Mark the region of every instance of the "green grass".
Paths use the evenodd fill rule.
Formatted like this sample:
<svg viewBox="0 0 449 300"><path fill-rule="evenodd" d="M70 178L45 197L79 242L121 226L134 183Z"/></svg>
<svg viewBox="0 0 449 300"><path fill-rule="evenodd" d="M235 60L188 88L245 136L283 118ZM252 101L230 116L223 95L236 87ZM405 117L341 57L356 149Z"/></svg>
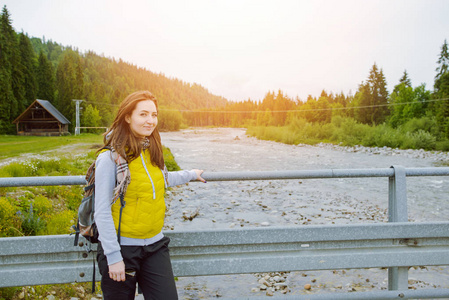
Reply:
<svg viewBox="0 0 449 300"><path fill-rule="evenodd" d="M103 139L103 135L86 134L82 134L78 136L64 136L54 137L22 136L4 135L0 135L0 159L10 158L27 153L38 153L55 149L66 145L83 143L90 144L102 144Z"/></svg>
<svg viewBox="0 0 449 300"><path fill-rule="evenodd" d="M310 123L303 119L293 119L288 125L280 127L272 126L250 126L247 130L247 134L264 140L269 140L289 144L315 144L320 142L338 144L349 146L360 145L370 147L387 147L403 149L417 149L447 151L449 150L449 140L439 140L429 130L418 128L413 131L406 130L406 128L392 128L384 124L373 126L359 123L350 118L343 118L339 117L333 119L331 123L324 124L314 123Z"/></svg>

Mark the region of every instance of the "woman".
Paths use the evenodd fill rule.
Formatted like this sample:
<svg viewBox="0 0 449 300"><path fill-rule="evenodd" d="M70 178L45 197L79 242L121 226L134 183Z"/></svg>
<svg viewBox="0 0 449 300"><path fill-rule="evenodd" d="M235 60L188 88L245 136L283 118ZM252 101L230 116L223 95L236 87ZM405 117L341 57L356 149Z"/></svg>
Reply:
<svg viewBox="0 0 449 300"><path fill-rule="evenodd" d="M95 211L95 219L98 229L100 242L97 257L100 272L102 276L101 283L104 299L135 299L136 281L143 292L145 299L177 299L177 293L168 250L169 238L164 236L162 232L166 208L164 198L165 188L195 180L206 182L201 176L203 171L195 169L190 171L167 172L164 162L160 135L157 128L158 118L158 107L156 98L149 91L139 91L128 96L122 103L111 127L106 134L104 140L105 148L101 151L96 160ZM121 194L125 204L121 213Z"/></svg>

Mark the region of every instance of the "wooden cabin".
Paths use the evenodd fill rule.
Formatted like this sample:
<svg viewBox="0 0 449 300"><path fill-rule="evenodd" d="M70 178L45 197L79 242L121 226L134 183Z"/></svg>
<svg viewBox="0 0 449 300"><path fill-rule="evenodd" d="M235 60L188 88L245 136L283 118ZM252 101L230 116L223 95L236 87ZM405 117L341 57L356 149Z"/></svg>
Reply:
<svg viewBox="0 0 449 300"><path fill-rule="evenodd" d="M12 122L16 125L17 135L53 136L69 135L68 126L71 122L61 114L49 101L37 99L18 117Z"/></svg>

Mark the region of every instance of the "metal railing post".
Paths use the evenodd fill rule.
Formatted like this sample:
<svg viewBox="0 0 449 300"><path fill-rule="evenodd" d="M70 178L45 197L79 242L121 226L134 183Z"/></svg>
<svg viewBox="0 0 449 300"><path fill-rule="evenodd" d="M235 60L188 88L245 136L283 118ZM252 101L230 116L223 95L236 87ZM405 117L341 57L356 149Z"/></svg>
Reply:
<svg viewBox="0 0 449 300"><path fill-rule="evenodd" d="M389 222L408 222L407 200L406 189L406 174L405 167L394 165L390 167L394 169L394 175L389 178L389 205L388 209L389 217ZM388 290L408 290L408 267L390 267L388 270ZM399 239L393 242L399 245Z"/></svg>

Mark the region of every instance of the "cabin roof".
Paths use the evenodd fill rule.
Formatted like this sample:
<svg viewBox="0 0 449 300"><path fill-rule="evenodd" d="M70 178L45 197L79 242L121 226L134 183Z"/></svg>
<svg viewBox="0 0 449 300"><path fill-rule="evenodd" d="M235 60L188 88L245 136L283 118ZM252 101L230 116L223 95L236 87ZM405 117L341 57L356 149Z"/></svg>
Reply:
<svg viewBox="0 0 449 300"><path fill-rule="evenodd" d="M13 123L17 123L20 121L23 116L25 116L28 111L34 107L36 102L41 106L49 113L58 121L63 124L70 124L71 122L61 113L48 101L46 100L36 99L26 110L13 121Z"/></svg>

